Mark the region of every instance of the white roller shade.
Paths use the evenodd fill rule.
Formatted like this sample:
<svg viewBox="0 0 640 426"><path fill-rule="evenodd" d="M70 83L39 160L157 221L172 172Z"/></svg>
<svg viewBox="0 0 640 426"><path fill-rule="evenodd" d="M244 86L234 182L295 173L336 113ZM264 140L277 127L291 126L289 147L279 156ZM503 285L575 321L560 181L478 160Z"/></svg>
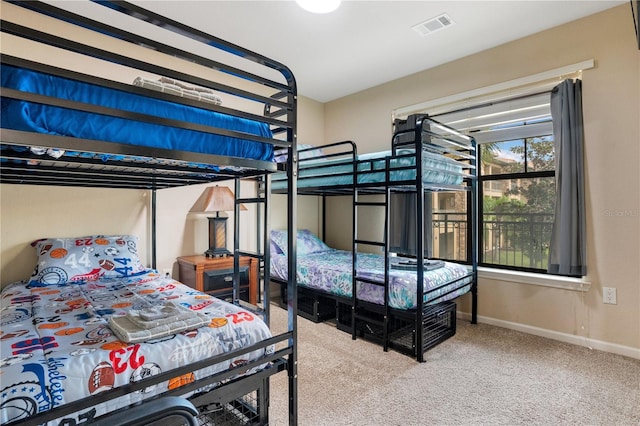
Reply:
<svg viewBox="0 0 640 426"><path fill-rule="evenodd" d="M506 141L550 135L552 134L552 121L541 123L494 130L482 131L473 134L476 139L476 142L480 144L484 143Z"/></svg>
<svg viewBox="0 0 640 426"><path fill-rule="evenodd" d="M545 92L512 99L505 99L438 115L433 118L474 137L478 143L496 142L552 134L550 107L550 92Z"/></svg>

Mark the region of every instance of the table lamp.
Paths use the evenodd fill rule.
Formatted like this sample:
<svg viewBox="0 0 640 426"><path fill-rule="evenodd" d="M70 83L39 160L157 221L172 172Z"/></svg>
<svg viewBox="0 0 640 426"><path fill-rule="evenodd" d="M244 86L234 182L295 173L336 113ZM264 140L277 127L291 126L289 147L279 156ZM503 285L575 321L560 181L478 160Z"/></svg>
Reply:
<svg viewBox="0 0 640 426"><path fill-rule="evenodd" d="M235 204L235 198L233 193L229 187L216 185L212 187L207 187L189 211L192 213L210 213L215 212L216 216L212 217L208 217L209 223L209 248L204 254L208 257L222 257L230 254L226 247L227 245L227 217L220 217L219 211L233 211ZM240 210L248 210L243 204L240 204Z"/></svg>

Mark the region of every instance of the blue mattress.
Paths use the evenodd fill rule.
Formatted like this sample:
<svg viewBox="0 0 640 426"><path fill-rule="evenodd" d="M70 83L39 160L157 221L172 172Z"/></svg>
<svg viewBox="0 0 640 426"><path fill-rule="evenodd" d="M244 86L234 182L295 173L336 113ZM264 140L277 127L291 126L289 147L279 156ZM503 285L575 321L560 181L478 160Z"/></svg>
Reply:
<svg viewBox="0 0 640 426"><path fill-rule="evenodd" d="M2 98L1 115L2 128L99 140L139 146L194 152L267 161L273 161L273 145L225 136L216 135L162 125L158 125L19 100ZM273 138L268 124L166 101L151 98L7 65L1 65L0 70L2 87L59 98L160 117L231 130L268 138Z"/></svg>
<svg viewBox="0 0 640 426"><path fill-rule="evenodd" d="M353 184L353 164L351 160L342 158L333 160L323 159L301 161L297 184L298 188L311 187L327 187ZM423 151L422 168L422 179L424 183L436 184L459 185L463 180L463 168L456 161L439 154ZM361 184L385 182L386 176L385 170L386 164L386 158L391 157L391 150L359 155L357 183ZM415 157L412 150L400 150L397 156L390 159L390 182L414 180L416 175L415 164ZM274 190L286 189L287 185L286 174L282 173L274 175L272 186Z"/></svg>

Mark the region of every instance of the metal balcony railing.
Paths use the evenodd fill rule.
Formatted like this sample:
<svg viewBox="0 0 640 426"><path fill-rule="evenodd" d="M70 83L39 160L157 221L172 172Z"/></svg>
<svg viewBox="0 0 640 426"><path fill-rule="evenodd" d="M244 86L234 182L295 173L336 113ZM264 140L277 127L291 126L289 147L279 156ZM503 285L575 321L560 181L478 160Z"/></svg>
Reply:
<svg viewBox="0 0 640 426"><path fill-rule="evenodd" d="M485 213L479 226L480 232L481 246L479 263L484 264L506 266L516 268L547 270L549 244L554 214L538 213ZM465 261L467 254L467 219L465 213L434 213L432 217L433 235L433 256L438 258Z"/></svg>

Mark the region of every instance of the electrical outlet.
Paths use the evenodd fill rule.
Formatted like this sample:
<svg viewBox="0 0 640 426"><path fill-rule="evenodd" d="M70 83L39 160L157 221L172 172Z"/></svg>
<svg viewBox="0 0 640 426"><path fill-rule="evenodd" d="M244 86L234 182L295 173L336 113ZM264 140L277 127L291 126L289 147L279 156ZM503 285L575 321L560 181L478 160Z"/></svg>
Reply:
<svg viewBox="0 0 640 426"><path fill-rule="evenodd" d="M603 303L608 304L617 304L617 290L616 288L608 287L603 287Z"/></svg>

